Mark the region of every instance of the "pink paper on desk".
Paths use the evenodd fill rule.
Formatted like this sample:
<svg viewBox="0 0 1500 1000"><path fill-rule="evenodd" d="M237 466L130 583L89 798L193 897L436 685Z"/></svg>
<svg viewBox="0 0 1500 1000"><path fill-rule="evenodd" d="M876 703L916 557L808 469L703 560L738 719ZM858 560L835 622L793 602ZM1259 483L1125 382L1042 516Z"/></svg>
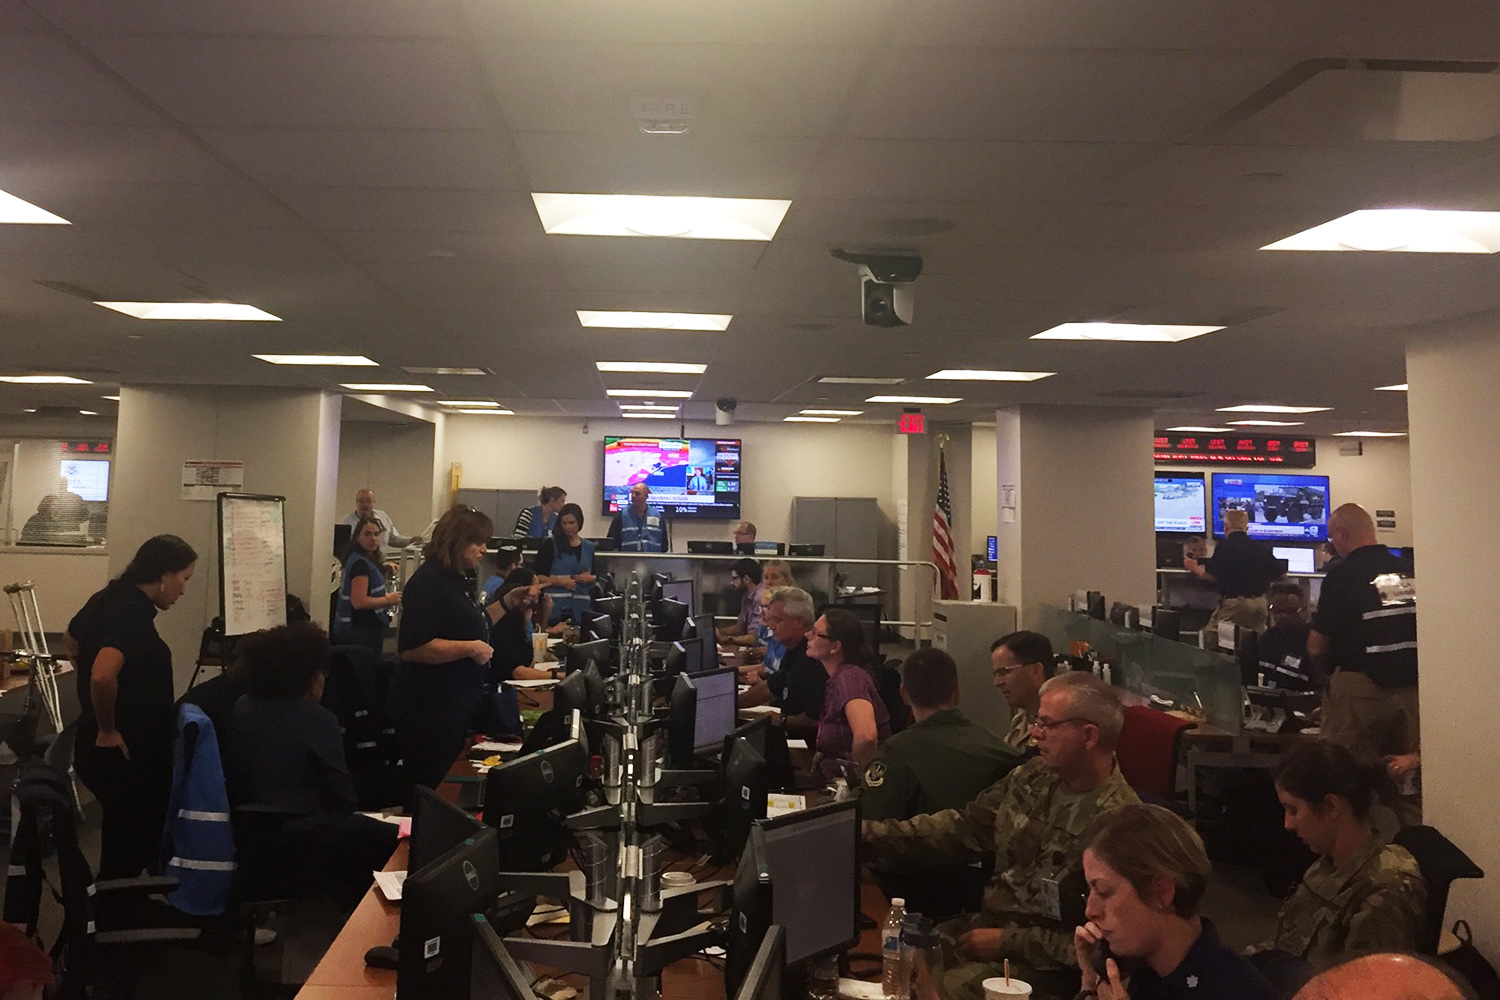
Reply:
<svg viewBox="0 0 1500 1000"><path fill-rule="evenodd" d="M398 825L398 840L410 838L412 826L412 817L403 817Z"/></svg>

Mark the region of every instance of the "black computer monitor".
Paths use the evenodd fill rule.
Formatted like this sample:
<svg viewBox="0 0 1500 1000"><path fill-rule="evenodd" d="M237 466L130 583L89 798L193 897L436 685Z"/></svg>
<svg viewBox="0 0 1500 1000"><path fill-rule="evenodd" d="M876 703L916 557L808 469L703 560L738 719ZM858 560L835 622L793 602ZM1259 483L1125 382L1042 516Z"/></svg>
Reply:
<svg viewBox="0 0 1500 1000"><path fill-rule="evenodd" d="M581 666L568 674L553 690L553 712L564 714L576 710L582 712L588 709L588 696L587 683Z"/></svg>
<svg viewBox="0 0 1500 1000"><path fill-rule="evenodd" d="M702 645L693 641L684 642L678 641L670 646L664 662L664 673L669 676L702 672L705 665L701 657Z"/></svg>
<svg viewBox="0 0 1500 1000"><path fill-rule="evenodd" d="M411 871L403 885L398 951L397 992L403 1000L443 1000L462 995L470 987L473 929L471 914L486 912L499 895L498 837L495 830L484 829L418 870Z"/></svg>
<svg viewBox="0 0 1500 1000"><path fill-rule="evenodd" d="M1157 636L1180 641L1181 635L1179 612L1159 607L1153 610L1152 623L1152 633Z"/></svg>
<svg viewBox="0 0 1500 1000"><path fill-rule="evenodd" d="M586 689L586 705L584 711L584 715L589 718L599 718L604 714L607 692L606 684L599 665L594 662L589 662L582 671Z"/></svg>
<svg viewBox="0 0 1500 1000"><path fill-rule="evenodd" d="M720 847L715 853L716 857L730 859L740 857L754 821L765 818L769 788L769 770L764 756L753 747L750 740L742 736L726 737L721 774L723 790Z"/></svg>
<svg viewBox="0 0 1500 1000"><path fill-rule="evenodd" d="M415 871L425 866L486 827L481 821L427 787L418 785L415 789L409 845L408 871Z"/></svg>
<svg viewBox="0 0 1500 1000"><path fill-rule="evenodd" d="M596 639L591 641L574 644L567 648L564 662L565 670L570 674L576 671L581 671L591 663L602 669L608 667L610 659L611 645L608 639Z"/></svg>
<svg viewBox="0 0 1500 1000"><path fill-rule="evenodd" d="M540 538L525 537L512 540L520 549L523 554L534 554L539 551L541 545L544 539Z"/></svg>
<svg viewBox="0 0 1500 1000"><path fill-rule="evenodd" d="M353 526L343 523L339 523L334 525L333 544L333 552L336 558L341 558L348 547L352 538Z"/></svg>
<svg viewBox="0 0 1500 1000"><path fill-rule="evenodd" d="M795 788L796 781L789 750L785 728L778 725L772 725L770 715L762 715L738 726L726 737L724 754L727 758L731 741L743 737L766 762L769 788L775 790Z"/></svg>
<svg viewBox="0 0 1500 1000"><path fill-rule="evenodd" d="M823 557L825 553L825 545L821 543L790 543L786 551L789 557Z"/></svg>
<svg viewBox="0 0 1500 1000"><path fill-rule="evenodd" d="M778 925L771 925L765 932L755 953L733 994L733 1000L779 1000L790 995L785 988L785 929ZM726 996L728 996L728 973L726 968Z"/></svg>
<svg viewBox="0 0 1500 1000"><path fill-rule="evenodd" d="M741 857L733 885L726 966L726 986L736 991L745 978L769 926L775 924L786 928L786 961L791 964L847 948L858 940L859 892L859 815L857 802L831 804L755 822Z"/></svg>
<svg viewBox="0 0 1500 1000"><path fill-rule="evenodd" d="M473 914L471 918L473 925L473 944L470 987L466 1000L539 1000L531 988L532 976L525 972L505 948L502 937L483 914Z"/></svg>
<svg viewBox="0 0 1500 1000"><path fill-rule="evenodd" d="M735 553L735 545L732 541L718 540L690 540L686 543L688 554L695 554L728 555Z"/></svg>
<svg viewBox="0 0 1500 1000"><path fill-rule="evenodd" d="M615 637L616 632L614 619L608 614L594 612L587 616L587 631L596 640L600 640L611 643Z"/></svg>
<svg viewBox="0 0 1500 1000"><path fill-rule="evenodd" d="M1103 593L1096 591L1087 591L1087 613L1089 617L1102 621L1106 619L1106 603Z"/></svg>
<svg viewBox="0 0 1500 1000"><path fill-rule="evenodd" d="M684 625L688 618L690 609L689 605L675 599L663 598L658 602L656 633L657 641L673 642L680 639Z"/></svg>
<svg viewBox="0 0 1500 1000"><path fill-rule="evenodd" d="M670 694L666 727L668 762L675 767L689 768L695 759L694 743L696 732L696 686L686 673L676 676Z"/></svg>
<svg viewBox="0 0 1500 1000"><path fill-rule="evenodd" d="M498 832L498 870L524 872L545 871L560 863L574 839L561 823L563 817L582 808L585 803L585 782L589 769L589 756L585 741L571 737L551 747L492 768L486 776L484 823Z"/></svg>
<svg viewBox="0 0 1500 1000"><path fill-rule="evenodd" d="M596 614L607 615L616 622L622 621L625 614L625 597L621 595L610 595L593 599L593 609Z"/></svg>
<svg viewBox="0 0 1500 1000"><path fill-rule="evenodd" d="M701 754L707 751L719 752L726 737L736 726L738 672L734 667L722 669L713 669L688 675L696 690L693 747L695 753Z"/></svg>
<svg viewBox="0 0 1500 1000"><path fill-rule="evenodd" d="M685 605L688 609L687 614L692 616L694 605L694 582L690 579L672 580L662 584L661 595L664 600L668 599L677 601Z"/></svg>

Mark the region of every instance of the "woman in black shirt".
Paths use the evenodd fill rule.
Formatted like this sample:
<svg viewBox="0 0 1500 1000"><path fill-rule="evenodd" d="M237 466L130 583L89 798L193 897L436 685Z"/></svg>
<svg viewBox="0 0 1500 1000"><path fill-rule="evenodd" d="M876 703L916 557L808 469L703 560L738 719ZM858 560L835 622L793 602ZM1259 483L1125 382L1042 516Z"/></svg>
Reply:
<svg viewBox="0 0 1500 1000"><path fill-rule="evenodd" d="M494 620L489 639L493 652L489 667L485 699L473 725L476 730L494 735L519 735L522 730L519 701L515 688L504 683L509 680L549 679L556 676L555 669L534 667L533 620L540 598L540 587L531 568L520 568L512 571L501 586L488 610Z"/></svg>
<svg viewBox="0 0 1500 1000"><path fill-rule="evenodd" d="M463 749L469 725L482 701L492 648L488 642L489 622L476 598L472 576L494 531L490 518L468 506L455 506L441 517L423 551L424 561L405 587L398 643L401 661L392 683L391 698L402 755L416 782L435 788Z"/></svg>
<svg viewBox="0 0 1500 1000"><path fill-rule="evenodd" d="M80 705L74 757L77 775L100 802L103 816L99 878L126 878L156 867L171 783L174 681L170 648L160 637L153 621L158 611L169 609L182 595L194 571L197 555L188 543L174 535L160 535L145 541L120 577L92 596L68 625L66 643L74 655Z"/></svg>

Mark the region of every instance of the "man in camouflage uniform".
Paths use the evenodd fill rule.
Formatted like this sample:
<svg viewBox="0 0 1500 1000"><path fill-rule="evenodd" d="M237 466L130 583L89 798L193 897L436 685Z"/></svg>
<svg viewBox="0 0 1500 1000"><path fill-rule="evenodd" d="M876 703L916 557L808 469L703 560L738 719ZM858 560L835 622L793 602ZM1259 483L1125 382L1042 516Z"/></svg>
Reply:
<svg viewBox="0 0 1500 1000"><path fill-rule="evenodd" d="M1087 673L1065 673L1043 684L1034 731L1040 758L1019 766L964 808L899 820L865 822L864 837L868 859L880 862L971 860L993 850L996 864L978 914L956 918L941 925L953 961L944 972L941 993L946 1000L980 999L983 979L1001 974L1003 960L1010 960L1013 975L1032 983L1038 995L1071 996L1078 983L1072 931L1082 920L1083 891L1080 837L1099 814L1139 801L1119 772L1112 753L1123 722L1123 709L1112 689Z"/></svg>
<svg viewBox="0 0 1500 1000"><path fill-rule="evenodd" d="M1281 908L1275 939L1260 946L1278 948L1300 956L1317 969L1324 969L1354 954L1380 951L1412 952L1417 949L1419 932L1426 911L1427 889L1416 860L1401 846L1381 843L1373 837L1363 847L1337 868L1328 857L1320 858L1305 874L1302 882Z"/></svg>
<svg viewBox="0 0 1500 1000"><path fill-rule="evenodd" d="M1023 753L1029 752L1033 746L1031 728L1039 709L1041 687L1054 671L1055 661L1050 640L1042 634L1028 631L1017 631L997 639L990 650L994 685L1000 690L1012 712L1011 726L1004 737L1006 743Z"/></svg>
<svg viewBox="0 0 1500 1000"><path fill-rule="evenodd" d="M862 777L861 814L867 820L904 819L917 815L964 807L1021 762L1020 754L989 730L969 720L959 708L958 671L951 655L931 646L914 652L902 665L902 697L911 707L915 723L883 743ZM946 862L932 865L902 865L874 869L875 879L888 898L904 897L909 911L940 919L976 906L986 869L973 864Z"/></svg>

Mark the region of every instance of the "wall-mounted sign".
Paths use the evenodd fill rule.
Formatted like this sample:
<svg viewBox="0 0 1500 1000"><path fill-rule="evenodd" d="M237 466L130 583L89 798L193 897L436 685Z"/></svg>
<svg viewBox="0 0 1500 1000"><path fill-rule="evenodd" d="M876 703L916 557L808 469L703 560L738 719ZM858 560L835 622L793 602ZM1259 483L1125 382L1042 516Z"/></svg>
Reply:
<svg viewBox="0 0 1500 1000"><path fill-rule="evenodd" d="M1159 432L1154 437L1154 458L1157 463L1197 463L1235 465L1270 465L1291 468L1312 468L1316 462L1316 445L1313 436L1281 436L1231 433Z"/></svg>
<svg viewBox="0 0 1500 1000"><path fill-rule="evenodd" d="M61 447L64 454L112 454L112 441L61 441Z"/></svg>
<svg viewBox="0 0 1500 1000"><path fill-rule="evenodd" d="M898 432L905 434L925 434L925 415L920 412L904 412L898 419Z"/></svg>

